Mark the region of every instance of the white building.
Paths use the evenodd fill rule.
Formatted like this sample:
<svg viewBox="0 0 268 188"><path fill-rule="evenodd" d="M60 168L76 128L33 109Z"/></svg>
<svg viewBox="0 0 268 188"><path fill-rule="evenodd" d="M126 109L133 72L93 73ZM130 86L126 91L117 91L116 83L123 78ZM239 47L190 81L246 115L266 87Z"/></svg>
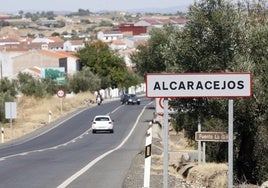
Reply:
<svg viewBox="0 0 268 188"><path fill-rule="evenodd" d="M68 41L64 42L63 46L63 50L66 51L76 52L81 49L85 47L83 40L66 40Z"/></svg>
<svg viewBox="0 0 268 188"><path fill-rule="evenodd" d="M97 39L102 41L105 42L110 42L114 40L119 40L124 38L123 33L119 31L99 31L97 35Z"/></svg>

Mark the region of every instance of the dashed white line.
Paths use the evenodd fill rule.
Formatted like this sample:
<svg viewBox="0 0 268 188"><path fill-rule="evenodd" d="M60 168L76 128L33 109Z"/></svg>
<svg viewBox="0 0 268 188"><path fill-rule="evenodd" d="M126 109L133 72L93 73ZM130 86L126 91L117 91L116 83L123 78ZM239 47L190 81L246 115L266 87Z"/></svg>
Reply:
<svg viewBox="0 0 268 188"><path fill-rule="evenodd" d="M115 148L103 154L92 161L85 166L77 172L67 179L56 188L64 188L68 186L70 184L76 179L88 170L99 161L104 158L104 157L117 150L121 148L125 143L131 135L136 127L138 123L138 122L146 108L146 106L145 105L143 109L136 120L135 124L134 125L129 133L126 137L121 143L120 145L119 145Z"/></svg>

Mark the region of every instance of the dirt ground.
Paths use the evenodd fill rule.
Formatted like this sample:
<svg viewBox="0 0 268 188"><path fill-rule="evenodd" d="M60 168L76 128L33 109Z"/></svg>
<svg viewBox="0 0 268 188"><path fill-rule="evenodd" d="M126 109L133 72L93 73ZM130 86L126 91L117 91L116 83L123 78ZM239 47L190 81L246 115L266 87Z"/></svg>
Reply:
<svg viewBox="0 0 268 188"><path fill-rule="evenodd" d="M196 161L192 161L187 159L185 153L192 151L192 148L189 148L186 140L184 137L183 133L175 133L172 129L169 132L169 155L168 178L168 188L203 188L207 187L216 188L227 188L227 178L226 174L227 170L227 164L219 164L209 163L204 165L198 166ZM159 132L154 135L152 141L152 151L150 177L150 187L157 188L162 188L164 183L163 170L163 145L161 135L161 129L153 125L153 132ZM138 188L143 187L144 176L144 165L145 155L143 150L134 159L123 184L123 188ZM192 165L193 167L183 172L187 172L187 176L182 173L181 169L187 165Z"/></svg>

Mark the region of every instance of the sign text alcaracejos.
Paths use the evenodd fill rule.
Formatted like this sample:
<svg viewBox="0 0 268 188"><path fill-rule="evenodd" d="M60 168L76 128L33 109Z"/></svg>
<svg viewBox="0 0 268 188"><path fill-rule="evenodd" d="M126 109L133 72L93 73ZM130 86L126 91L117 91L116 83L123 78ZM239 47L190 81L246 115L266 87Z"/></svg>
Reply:
<svg viewBox="0 0 268 188"><path fill-rule="evenodd" d="M251 74L249 73L187 73L182 74L146 74L147 89L146 91L147 97L251 97Z"/></svg>

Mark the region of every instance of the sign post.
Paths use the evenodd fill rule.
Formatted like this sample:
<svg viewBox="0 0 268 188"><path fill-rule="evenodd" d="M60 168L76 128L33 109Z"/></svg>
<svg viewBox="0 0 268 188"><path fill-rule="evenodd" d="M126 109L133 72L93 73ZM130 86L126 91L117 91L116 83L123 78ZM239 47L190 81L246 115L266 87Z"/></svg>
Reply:
<svg viewBox="0 0 268 188"><path fill-rule="evenodd" d="M228 110L229 111L228 120L229 124L228 129L229 136L228 137L228 169L228 188L232 188L233 186L233 100L231 99L229 99Z"/></svg>
<svg viewBox="0 0 268 188"><path fill-rule="evenodd" d="M201 141L198 141L198 165L202 164L201 163ZM198 117L198 132L201 132L201 126L200 117Z"/></svg>
<svg viewBox="0 0 268 188"><path fill-rule="evenodd" d="M164 102L164 162L164 188L168 187L167 168L168 170L168 154L165 154L168 150L168 125L168 101L166 98L229 98L229 118L228 133L229 131L228 140L228 164L228 188L233 188L233 100L230 98L245 97L249 97L252 95L252 91L251 87L252 83L251 73L245 72L246 73L240 72L237 73L233 72L223 72L221 73L191 73L169 74L146 74L146 96L149 98L165 98Z"/></svg>
<svg viewBox="0 0 268 188"><path fill-rule="evenodd" d="M168 141L169 133L168 135L169 130L168 123L168 98L164 98L164 126L163 124L164 130L163 128L164 132L163 136L164 148L164 169L163 173L164 181L164 188L168 188L168 168L169 164L168 164L169 162L168 157L169 159L168 152Z"/></svg>
<svg viewBox="0 0 268 188"><path fill-rule="evenodd" d="M57 95L60 99L60 105L61 113L62 115L63 104L62 99L65 95L65 91L61 89L57 91Z"/></svg>
<svg viewBox="0 0 268 188"><path fill-rule="evenodd" d="M13 128L12 119L15 119L17 114L17 106L16 102L5 102L5 117L6 119L10 119L10 124L11 134L11 138L13 138Z"/></svg>

